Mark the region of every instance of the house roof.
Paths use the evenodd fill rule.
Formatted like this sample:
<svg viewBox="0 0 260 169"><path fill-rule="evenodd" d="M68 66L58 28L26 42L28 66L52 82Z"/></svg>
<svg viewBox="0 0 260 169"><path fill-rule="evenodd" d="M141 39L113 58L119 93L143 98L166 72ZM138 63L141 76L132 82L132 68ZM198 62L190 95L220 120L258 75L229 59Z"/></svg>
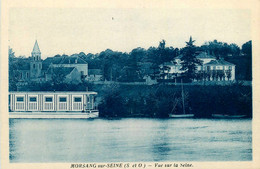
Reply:
<svg viewBox="0 0 260 169"><path fill-rule="evenodd" d="M100 69L89 69L88 72L89 75L102 75L102 70Z"/></svg>
<svg viewBox="0 0 260 169"><path fill-rule="evenodd" d="M220 60L213 60L206 64L204 65L228 65L233 66L235 65L222 59L218 59Z"/></svg>
<svg viewBox="0 0 260 169"><path fill-rule="evenodd" d="M33 48L32 53L41 53L39 48L37 40L36 40Z"/></svg>
<svg viewBox="0 0 260 169"><path fill-rule="evenodd" d="M86 64L88 63L79 57L64 57L60 63L58 64Z"/></svg>
<svg viewBox="0 0 260 169"><path fill-rule="evenodd" d="M59 64L61 62L62 58L63 57L49 57L45 59L42 63L42 68L43 70L47 70L49 68L50 64Z"/></svg>
<svg viewBox="0 0 260 169"><path fill-rule="evenodd" d="M210 55L205 52L200 52L196 57L196 58L201 59L216 59L214 56Z"/></svg>
<svg viewBox="0 0 260 169"><path fill-rule="evenodd" d="M214 56L210 55L205 52L200 52L197 56L196 54L196 58L199 59L216 59ZM183 56L183 54L179 55L174 59L181 59Z"/></svg>
<svg viewBox="0 0 260 169"><path fill-rule="evenodd" d="M58 73L66 75L70 74L74 69L77 69L74 67L51 67L53 68L49 68L47 72L47 74Z"/></svg>
<svg viewBox="0 0 260 169"><path fill-rule="evenodd" d="M62 56L57 56L55 57L49 57L45 59L42 63L42 68L43 70L47 70L49 68L50 64L86 64L88 63L79 57L72 57L64 56L66 57Z"/></svg>

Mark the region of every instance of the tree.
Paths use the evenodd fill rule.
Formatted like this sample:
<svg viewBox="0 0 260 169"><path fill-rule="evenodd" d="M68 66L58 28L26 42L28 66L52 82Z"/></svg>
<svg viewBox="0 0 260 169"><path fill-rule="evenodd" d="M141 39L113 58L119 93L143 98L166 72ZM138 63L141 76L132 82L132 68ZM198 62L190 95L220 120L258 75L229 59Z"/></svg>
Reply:
<svg viewBox="0 0 260 169"><path fill-rule="evenodd" d="M245 55L245 61L243 62L244 64L244 66L242 67L246 69L245 74L246 77L244 78L247 80L252 80L252 42L251 40L242 45L242 53L246 54Z"/></svg>
<svg viewBox="0 0 260 169"><path fill-rule="evenodd" d="M12 48L9 48L8 52L9 56L8 58L9 60L9 89L10 91L14 91L17 90L17 86L16 85L19 79L19 72L17 71L18 67L18 65L19 64L15 63L15 52L13 52Z"/></svg>
<svg viewBox="0 0 260 169"><path fill-rule="evenodd" d="M191 81L195 78L196 74L197 66L202 64L200 60L196 58L196 48L194 44L192 44L196 41L191 39L193 38L191 36L189 42L186 42L186 47L184 49L183 53L183 57L181 58L182 64L181 62L182 66L181 70L186 71L183 74L185 80L190 82Z"/></svg>
<svg viewBox="0 0 260 169"><path fill-rule="evenodd" d="M199 48L203 51L207 51L211 54L215 56L216 56L217 59L222 58L226 58L231 55L232 57L234 56L238 56L240 52L240 48L235 44L233 43L229 44L224 42L220 42L216 40L212 40L214 41L207 42Z"/></svg>
<svg viewBox="0 0 260 169"><path fill-rule="evenodd" d="M168 62L172 61L178 52L178 49L175 50L173 47L166 47L166 43L165 40L162 40L159 44L157 48L153 47L150 47L146 52L147 61L152 62L154 64L158 65L158 66L166 62Z"/></svg>
<svg viewBox="0 0 260 169"><path fill-rule="evenodd" d="M14 58L15 57L15 53L12 48L9 47L8 54L9 54L9 58Z"/></svg>
<svg viewBox="0 0 260 169"><path fill-rule="evenodd" d="M216 41L218 40L214 40L212 41L207 44L209 52L213 55L214 55L218 58L217 59L222 56L225 55L227 54L223 51L227 51L222 49L226 49L224 48L224 44L221 42ZM227 47L228 45L226 44L225 46Z"/></svg>
<svg viewBox="0 0 260 169"><path fill-rule="evenodd" d="M128 54L132 57L130 58L135 58L137 62L140 62L144 60L145 59L146 51L144 48L139 47L134 49Z"/></svg>
<svg viewBox="0 0 260 169"><path fill-rule="evenodd" d="M158 49L165 49L165 44L166 44L164 39L160 42L159 43Z"/></svg>
<svg viewBox="0 0 260 169"><path fill-rule="evenodd" d="M140 65L139 67L138 63L141 59L143 57L144 49L140 48L139 48L132 50L132 51L129 55L129 56L127 60L127 69L129 77L127 78L131 81L135 81L139 79L140 77L139 78L140 72Z"/></svg>
<svg viewBox="0 0 260 169"><path fill-rule="evenodd" d="M229 45L229 50L231 51L229 51L232 56L238 56L240 52L240 48L235 44L233 43Z"/></svg>
<svg viewBox="0 0 260 169"><path fill-rule="evenodd" d="M151 74L153 75L151 75L153 79L156 79L159 75L160 71L160 67L156 64L154 64L149 68L151 68L153 73Z"/></svg>
<svg viewBox="0 0 260 169"><path fill-rule="evenodd" d="M51 83L54 85L58 85L64 83L65 78L66 80L66 75L64 73L64 67L62 66L58 67L54 67L50 68L51 70L50 69L51 73Z"/></svg>
<svg viewBox="0 0 260 169"><path fill-rule="evenodd" d="M159 64L162 64L166 62L171 62L176 55L176 52L178 51L174 50L174 48L170 46L171 47L166 47L166 43L165 40L161 40L163 41L159 42L159 45L157 50L158 60Z"/></svg>
<svg viewBox="0 0 260 169"><path fill-rule="evenodd" d="M252 55L252 41L251 40L242 45L242 51L245 55L250 56Z"/></svg>
<svg viewBox="0 0 260 169"><path fill-rule="evenodd" d="M9 48L9 64L8 62L9 66L8 72L9 70L9 90L12 91L16 91L17 89L17 85L19 81L20 81L22 77L22 73L21 68L28 64L29 60L28 58L24 58L23 56L15 57L15 52L11 49L13 48Z"/></svg>

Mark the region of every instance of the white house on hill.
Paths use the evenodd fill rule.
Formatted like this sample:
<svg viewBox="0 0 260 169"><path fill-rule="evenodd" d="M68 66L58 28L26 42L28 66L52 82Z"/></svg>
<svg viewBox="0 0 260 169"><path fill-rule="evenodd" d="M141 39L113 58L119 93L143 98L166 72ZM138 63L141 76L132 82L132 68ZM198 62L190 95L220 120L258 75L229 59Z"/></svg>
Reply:
<svg viewBox="0 0 260 169"><path fill-rule="evenodd" d="M225 75L225 79L223 80L235 80L235 65L222 59L218 59L220 60L213 60L205 64L204 65L203 70L220 71L224 71Z"/></svg>
<svg viewBox="0 0 260 169"><path fill-rule="evenodd" d="M235 80L235 65L222 59L217 60L214 56L210 55L205 52L201 52L195 57L200 60L201 60L202 64L197 66L197 72L203 74L203 76L207 76L206 80L231 80ZM161 67L166 66L169 68L166 70L164 70L164 73L169 74L163 78L167 79L169 78L172 79L181 75L181 74L185 71L181 70L182 66L182 62L181 57L182 59L183 55L179 55L171 62L164 63Z"/></svg>

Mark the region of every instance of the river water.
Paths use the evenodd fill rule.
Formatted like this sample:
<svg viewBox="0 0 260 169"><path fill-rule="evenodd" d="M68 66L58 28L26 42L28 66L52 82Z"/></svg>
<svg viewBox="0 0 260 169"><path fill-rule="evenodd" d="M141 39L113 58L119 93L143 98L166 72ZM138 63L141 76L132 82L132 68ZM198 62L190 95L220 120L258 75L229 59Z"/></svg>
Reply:
<svg viewBox="0 0 260 169"><path fill-rule="evenodd" d="M247 161L252 160L252 123L251 119L235 120L197 119L159 119L137 118L128 118L124 119L111 120L103 119L14 119L10 119L10 162L134 162L171 161Z"/></svg>

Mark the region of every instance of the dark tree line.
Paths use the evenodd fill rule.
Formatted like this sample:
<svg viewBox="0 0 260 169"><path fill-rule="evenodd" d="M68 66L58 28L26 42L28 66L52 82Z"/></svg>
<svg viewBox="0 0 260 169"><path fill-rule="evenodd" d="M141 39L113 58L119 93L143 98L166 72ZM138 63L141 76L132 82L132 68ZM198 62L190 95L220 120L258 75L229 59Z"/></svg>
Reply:
<svg viewBox="0 0 260 169"><path fill-rule="evenodd" d="M208 77L210 73L212 77L218 77L222 79L223 73L219 72L207 72L208 73L195 74L196 64L200 64L195 56L195 52L201 51L205 51L212 55L216 56L218 58L222 58L236 65L236 79L241 80L252 80L252 42L250 41L243 44L241 49L235 44L229 44L215 40L204 44L200 46L195 46L194 41L191 39L184 48L175 48L171 46L168 47L165 40L162 40L157 47L150 47L146 49L140 47L133 49L130 53L125 52L113 51L109 49L96 54L80 52L79 54L74 54L70 56L78 56L85 60L88 64L90 69L102 69L103 80L109 81L130 82L143 81L144 76L148 75L154 78L164 78L169 76L169 67L165 63L172 62L176 56L183 54L183 69L188 71L183 75L188 79L199 79ZM14 88L19 79L19 75L18 71L20 66L24 61L30 61L20 57L16 57L11 48L9 51L9 83L12 88ZM54 57L58 57L61 55L57 55ZM61 56L67 56L66 54Z"/></svg>
<svg viewBox="0 0 260 169"><path fill-rule="evenodd" d="M183 112L183 108L181 91L181 87L160 85L150 86L124 86L122 85L114 87L111 91L111 87L107 87L103 99L99 105L100 115L102 117L132 117L136 116L141 117L152 117L165 118L169 117L169 114L180 114ZM252 118L252 91L250 86L244 86L239 83L235 84L226 86L185 86L184 90L185 110L186 113L192 113L197 117L211 117L211 114L224 114L235 115L244 114Z"/></svg>
<svg viewBox="0 0 260 169"><path fill-rule="evenodd" d="M235 43L228 44L223 42L219 42L216 40L208 42L200 46L195 46L192 38L183 49L175 48L171 46L167 47L164 39L159 43L158 47L151 47L147 49L139 47L134 49L130 52L126 53L115 51L108 49L97 54L87 54L87 55L82 52L78 55L89 63L89 68L97 68L102 70L104 78L104 80L113 81L137 81L143 78L148 72L143 69L142 65L149 63L149 75L153 78L160 78L168 76L167 72L170 68L163 64L169 62L173 62L174 58L182 53L184 55L183 59L184 63L183 66L183 70L187 70L186 74L183 75L190 79L195 79L197 75L194 73L196 68L196 64L200 64L200 61L195 57L197 52L202 51L206 52L209 54L214 56L218 59L224 59L236 65L236 76L238 80L250 80L252 75L251 68L252 70L252 46L251 41L247 42L240 48ZM222 78L222 73L217 72L216 74Z"/></svg>
<svg viewBox="0 0 260 169"><path fill-rule="evenodd" d="M162 40L157 47L151 47L147 50L143 48L139 47L134 49L129 53L125 53L114 51L108 49L97 54L87 54L87 55L82 52L78 55L82 58L89 63L89 68L101 69L103 73L104 80L111 81L122 81L126 82L131 81L136 81L140 80L146 75L142 69L142 64L150 63L149 69L150 69L152 73L150 75L155 77L159 75L160 71L159 65L163 64L163 63L172 61L174 57L178 56L179 50L178 48L168 47L165 46L165 42L166 41Z"/></svg>
<svg viewBox="0 0 260 169"><path fill-rule="evenodd" d="M241 53L241 49L235 44L234 43L228 44L224 42L220 42L216 40L212 40L214 41L207 42L203 44L200 48L200 50L208 51L209 53L210 54L216 56L218 58L223 57L221 58L233 57L237 56Z"/></svg>

